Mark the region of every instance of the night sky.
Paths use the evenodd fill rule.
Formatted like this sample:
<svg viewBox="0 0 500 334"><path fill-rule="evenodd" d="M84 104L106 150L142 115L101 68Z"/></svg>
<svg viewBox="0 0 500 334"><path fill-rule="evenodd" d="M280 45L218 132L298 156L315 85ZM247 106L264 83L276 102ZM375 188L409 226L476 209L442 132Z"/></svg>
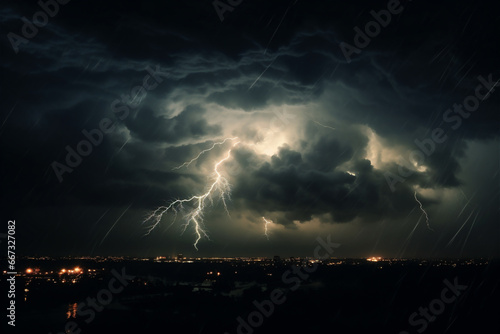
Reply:
<svg viewBox="0 0 500 334"><path fill-rule="evenodd" d="M3 1L1 7L0 117L2 234L7 230L7 220L16 219L18 255L99 255L166 256L182 253L189 256L312 256L318 235L340 244L333 257L496 257L500 256L499 197L499 122L500 88L499 49L500 16L487 1L304 1L68 1L60 5L45 8L53 15L35 15L43 9L34 1ZM196 228L187 215L198 203L186 203L174 221L174 211L165 214L150 234L151 221L143 222L155 208L206 193L216 180L215 165L226 157L217 170L232 190L226 194L227 213L219 189L206 198L202 226L206 230L195 250ZM177 168L211 147L188 166ZM264 217L270 221L266 238ZM39 26L31 29L33 19Z"/></svg>

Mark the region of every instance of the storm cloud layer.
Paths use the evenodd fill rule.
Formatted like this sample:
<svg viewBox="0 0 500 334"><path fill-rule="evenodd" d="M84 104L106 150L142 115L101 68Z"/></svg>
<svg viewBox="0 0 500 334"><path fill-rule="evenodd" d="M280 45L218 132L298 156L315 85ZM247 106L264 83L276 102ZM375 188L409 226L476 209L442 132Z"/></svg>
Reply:
<svg viewBox="0 0 500 334"><path fill-rule="evenodd" d="M499 19L487 3L452 2L386 1L349 3L338 1L246 1L222 14L211 1L76 2L58 3L58 12L25 43L13 42L12 33L24 37L26 25L41 8L36 2L7 2L0 10L2 34L1 91L2 219L18 219L26 254L124 254L156 255L193 252L193 230L181 233L182 216L171 226L173 215L166 215L157 229L145 236L144 216L156 207L207 191L216 164L231 146L231 141L215 147L188 166L174 169L220 140L237 137L240 142L219 170L233 187L227 214L216 195L205 213L205 226L211 237L200 242L200 255L308 255L317 234L329 234L343 245L340 256L499 256L499 124L500 80L498 35ZM269 242L264 236L263 216L272 220ZM342 42L358 49L347 58ZM416 197L428 213L430 231ZM380 28L370 31L369 23Z"/></svg>

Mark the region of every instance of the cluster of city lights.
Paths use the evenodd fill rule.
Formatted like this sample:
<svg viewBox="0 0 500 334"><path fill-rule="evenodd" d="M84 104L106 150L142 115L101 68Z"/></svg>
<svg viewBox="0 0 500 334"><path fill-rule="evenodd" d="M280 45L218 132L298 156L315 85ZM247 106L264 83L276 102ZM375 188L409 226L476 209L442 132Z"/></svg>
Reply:
<svg viewBox="0 0 500 334"><path fill-rule="evenodd" d="M77 275L83 273L83 271L80 267L76 267L72 269L66 269L64 268L59 271L59 273L60 275L65 274L72 274ZM25 271L26 274L35 274L39 273L40 270L37 268L35 269L29 268L28 267ZM48 274L48 272L45 273Z"/></svg>
<svg viewBox="0 0 500 334"><path fill-rule="evenodd" d="M64 268L58 273L61 274L77 274L75 275L82 273L82 269L78 267L73 268L75 269L64 269Z"/></svg>

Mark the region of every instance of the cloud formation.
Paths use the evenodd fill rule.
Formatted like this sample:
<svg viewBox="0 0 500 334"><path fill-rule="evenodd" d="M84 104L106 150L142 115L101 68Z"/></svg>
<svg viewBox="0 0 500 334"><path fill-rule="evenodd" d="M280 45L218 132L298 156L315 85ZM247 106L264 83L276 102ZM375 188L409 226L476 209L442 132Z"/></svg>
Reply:
<svg viewBox="0 0 500 334"><path fill-rule="evenodd" d="M234 241L240 229L255 237L263 233L262 215L273 220L277 238L288 240L268 247L268 252L308 252L299 239L309 229L310 233L338 232L343 244L352 242L351 255L371 251L361 244L377 245L382 237L388 242L380 251L396 256L408 234L420 217L416 209L415 190L436 224L435 235L415 235L414 255L452 255L457 249L441 250L462 223L458 214L466 202L469 209L481 213L476 237L469 238L468 254L493 254L495 238L487 236L498 216L498 165L485 163L498 153L498 113L499 93L495 91L454 131L443 117L446 110L475 92L479 76L500 79L496 58L498 49L494 16L486 5L447 1L431 5L402 1L405 8L362 52L347 63L339 44L353 39L354 28L371 20L370 11L384 8L370 2L354 4L294 1L253 2L240 5L221 23L210 3L106 2L91 1L85 4L69 2L34 38L14 52L8 39L1 39L2 57L0 86L2 93L2 183L6 189L4 204L13 213L47 225L46 240L57 240L69 232L56 228L80 210L92 212L87 219L96 222L105 210L118 211L132 205L115 237L131 239L140 232L143 213L171 200L204 192L215 162L228 150L227 144L215 148L187 168L171 170L222 139L237 136L242 141L222 171L232 185L231 217L224 216L223 207L216 205L207 212L206 227L218 238L217 245L207 243L207 254L226 248L229 253L257 252L261 241L247 240L244 247ZM111 105L142 83L148 67L158 66L170 75L144 96L79 166L59 183L50 163L65 160L66 146L75 147L82 138L82 131L97 128L103 118L116 119ZM112 240L96 250L95 243L114 219L107 213L73 252L127 252ZM19 31L23 23L19 18L36 12L37 7L13 1L0 11L3 31ZM434 128L442 128L447 139L420 163L409 159L417 141L426 140ZM173 244L168 250L188 248L191 234L180 237L177 229L159 232ZM153 236L147 250L141 250L142 240L131 241L142 255L163 252L161 238ZM413 172L392 190L387 180L387 173L400 176L402 168ZM379 228L383 237L362 235L361 239L351 239L353 231ZM490 181L477 182L477 171L471 172L471 160L481 166L480 174L492 175ZM87 222L70 223L69 231L85 231ZM41 242L34 245L49 252L65 252Z"/></svg>

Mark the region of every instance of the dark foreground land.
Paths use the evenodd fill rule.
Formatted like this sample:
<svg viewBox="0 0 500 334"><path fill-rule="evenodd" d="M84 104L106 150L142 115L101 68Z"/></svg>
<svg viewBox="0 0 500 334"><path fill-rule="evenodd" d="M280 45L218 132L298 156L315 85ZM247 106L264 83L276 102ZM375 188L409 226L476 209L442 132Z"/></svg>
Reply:
<svg viewBox="0 0 500 334"><path fill-rule="evenodd" d="M24 259L19 264L25 271L16 278L16 332L21 333L197 333L368 333L500 333L499 308L500 262L485 260L392 260L368 261L364 259L339 259L317 262L299 260L227 259L168 261L113 259ZM7 291L4 286L8 277L5 273L2 277L2 291Z"/></svg>

